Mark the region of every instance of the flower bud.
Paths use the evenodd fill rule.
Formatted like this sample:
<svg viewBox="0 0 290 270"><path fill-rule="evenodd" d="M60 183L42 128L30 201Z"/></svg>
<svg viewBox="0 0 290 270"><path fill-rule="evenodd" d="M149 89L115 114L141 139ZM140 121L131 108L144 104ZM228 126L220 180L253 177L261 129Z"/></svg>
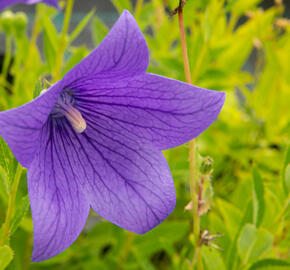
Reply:
<svg viewBox="0 0 290 270"><path fill-rule="evenodd" d="M6 11L4 12L3 12L0 18L1 27L6 34L8 35L12 34L13 25L14 21L14 14L10 11Z"/></svg>
<svg viewBox="0 0 290 270"><path fill-rule="evenodd" d="M17 37L18 36L22 36L25 32L27 26L28 20L26 14L22 12L17 12L14 17L14 24Z"/></svg>
<svg viewBox="0 0 290 270"><path fill-rule="evenodd" d="M213 160L209 157L205 157L201 163L200 170L201 174L206 175L210 173L212 169Z"/></svg>

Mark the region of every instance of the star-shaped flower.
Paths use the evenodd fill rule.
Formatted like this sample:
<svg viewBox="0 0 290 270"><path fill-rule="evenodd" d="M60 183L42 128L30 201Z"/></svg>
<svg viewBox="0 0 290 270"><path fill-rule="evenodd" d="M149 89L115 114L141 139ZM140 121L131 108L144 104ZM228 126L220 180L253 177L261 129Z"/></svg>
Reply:
<svg viewBox="0 0 290 270"><path fill-rule="evenodd" d="M204 89L171 79L145 72L150 58L146 42L135 20L128 11L124 12L105 39L94 51L71 70L59 81L36 99L20 107L0 113L0 134L9 145L18 161L28 169L28 187L34 226L34 247L32 260L36 262L47 259L58 254L72 244L81 232L91 208L107 220L127 230L141 234L150 230L162 222L173 211L176 201L173 180L167 163L161 151L186 143L204 131L217 117L223 105L225 97L224 93Z"/></svg>
<svg viewBox="0 0 290 270"><path fill-rule="evenodd" d="M0 10L1 10L9 6L10 6L21 3L26 4L35 4L41 2L42 2L48 5L53 6L57 8L59 8L58 1L56 0L0 0Z"/></svg>

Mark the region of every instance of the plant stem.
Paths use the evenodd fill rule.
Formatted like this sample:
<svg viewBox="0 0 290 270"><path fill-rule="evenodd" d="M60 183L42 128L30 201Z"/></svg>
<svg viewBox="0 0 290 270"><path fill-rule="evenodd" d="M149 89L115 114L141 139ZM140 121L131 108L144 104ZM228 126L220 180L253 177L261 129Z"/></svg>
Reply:
<svg viewBox="0 0 290 270"><path fill-rule="evenodd" d="M139 17L142 9L143 4L143 0L137 0L135 11L135 17L137 21Z"/></svg>
<svg viewBox="0 0 290 270"><path fill-rule="evenodd" d="M178 12L179 26L180 35L182 50L183 60L184 64L184 68L186 80L187 83L191 84L191 77L188 55L185 33L183 15L182 8L180 8Z"/></svg>
<svg viewBox="0 0 290 270"><path fill-rule="evenodd" d="M74 2L74 0L67 0L65 15L64 19L63 28L61 33L60 40L59 49L56 58L56 64L53 76L53 80L54 82L58 80L60 77L61 69L62 67L63 55L65 51L67 43L67 36L69 28L70 20L72 13Z"/></svg>
<svg viewBox="0 0 290 270"><path fill-rule="evenodd" d="M9 238L9 233L10 225L12 218L14 210L14 206L17 192L21 176L22 172L22 166L19 164L18 164L15 175L15 178L13 183L12 188L9 195L9 199L7 212L5 222L3 226L3 232L2 237L0 241L0 246L4 245L6 241L7 238Z"/></svg>
<svg viewBox="0 0 290 270"><path fill-rule="evenodd" d="M198 264L198 269L203 269L200 254L200 222L198 212L198 198L197 181L197 177L195 153L195 141L191 140L189 143L189 155L190 177L190 189L192 204L193 226L193 230L195 245L195 254L193 260L193 268L197 262ZM191 75L189 63L185 32L183 16L183 5L186 3L181 0L179 5L178 12L178 16L180 36L184 66L185 75L187 83L191 84Z"/></svg>

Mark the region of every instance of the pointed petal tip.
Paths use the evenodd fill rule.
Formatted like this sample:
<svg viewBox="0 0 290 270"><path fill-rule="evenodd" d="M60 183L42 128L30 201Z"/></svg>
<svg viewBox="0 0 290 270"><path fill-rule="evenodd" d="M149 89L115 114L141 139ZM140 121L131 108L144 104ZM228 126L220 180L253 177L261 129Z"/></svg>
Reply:
<svg viewBox="0 0 290 270"><path fill-rule="evenodd" d="M31 259L32 264L33 263L40 263L38 262L46 261L56 256L60 253L62 252L62 251L52 255L48 256L42 256L36 252L35 248L34 247Z"/></svg>
<svg viewBox="0 0 290 270"><path fill-rule="evenodd" d="M132 16L132 17L134 16L130 13L131 12L126 9L123 9L123 11L121 15L121 16L126 15Z"/></svg>
<svg viewBox="0 0 290 270"><path fill-rule="evenodd" d="M222 91L215 91L217 95L218 99L217 103L218 103L217 107L218 107L217 113L218 111L217 116L218 116L221 110L224 105L226 97L226 93Z"/></svg>
<svg viewBox="0 0 290 270"><path fill-rule="evenodd" d="M39 254L37 254L37 252L34 246L33 250L31 260L32 263L36 263L47 260L53 257L54 256L56 255L50 256L44 257L46 256L42 256Z"/></svg>
<svg viewBox="0 0 290 270"><path fill-rule="evenodd" d="M170 204L171 204L169 208L168 209L167 215L162 219L158 220L160 221L152 225L147 227L148 228L135 228L137 229L133 230L130 231L139 235L142 235L147 233L154 229L159 225L165 221L171 214L174 210L176 205L176 196L174 192L174 196L172 196ZM175 190L174 191L175 193Z"/></svg>

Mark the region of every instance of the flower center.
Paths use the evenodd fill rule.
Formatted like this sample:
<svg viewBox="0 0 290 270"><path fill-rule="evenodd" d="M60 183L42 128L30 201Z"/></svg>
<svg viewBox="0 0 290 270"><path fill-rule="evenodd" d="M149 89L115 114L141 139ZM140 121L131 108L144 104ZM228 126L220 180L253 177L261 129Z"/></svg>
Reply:
<svg viewBox="0 0 290 270"><path fill-rule="evenodd" d="M65 117L69 121L73 128L77 133L82 133L86 128L86 122L84 118L82 116L81 112L73 106L74 104L74 99L70 91L68 90L64 90L59 97L57 102L52 110L51 115L54 118L58 118Z"/></svg>

